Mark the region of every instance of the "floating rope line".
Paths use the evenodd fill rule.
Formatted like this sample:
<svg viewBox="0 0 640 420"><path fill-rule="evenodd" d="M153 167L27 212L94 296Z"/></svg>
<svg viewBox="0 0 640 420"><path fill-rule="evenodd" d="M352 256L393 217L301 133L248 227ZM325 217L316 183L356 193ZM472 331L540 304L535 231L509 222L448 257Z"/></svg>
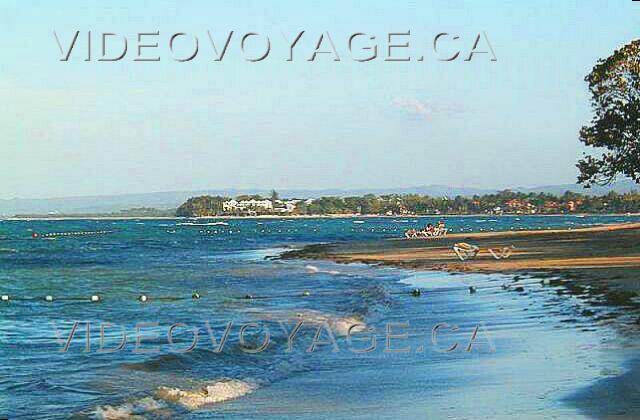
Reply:
<svg viewBox="0 0 640 420"><path fill-rule="evenodd" d="M101 230L99 231L81 231L59 232L54 232L44 233L32 232L32 239L45 238L76 236L101 235L113 233L115 232L112 230Z"/></svg>
<svg viewBox="0 0 640 420"><path fill-rule="evenodd" d="M63 297L55 298L51 295L47 295L43 297L21 297L13 297L9 295L0 295L0 301L4 302L17 301L44 301L50 303L57 301L75 301L91 303L96 303L102 301L99 295L95 295L88 297Z"/></svg>
<svg viewBox="0 0 640 420"><path fill-rule="evenodd" d="M474 286L431 289L426 290L418 288L415 288L408 291L396 291L386 292L385 294L391 296L408 295L415 297L428 296L437 293L446 293L467 291L471 294L487 290L497 290L499 289L520 292L525 292L524 286L546 286L551 285L552 280L548 279L526 282L521 282L517 281L510 283L504 283L500 285L478 287ZM312 294L310 291L305 291L295 294L287 294L263 296L257 296L250 294L235 297L235 299L244 300L260 300L318 296L325 296L351 294L359 294L368 289L360 289L358 290L351 290L332 292L316 292Z"/></svg>
<svg viewBox="0 0 640 420"><path fill-rule="evenodd" d="M414 288L410 290L381 292L381 294L389 296L411 296L416 298L443 293L454 293L466 291L470 294L476 294L484 291L497 290L512 291L522 293L526 291L528 286L553 287L563 285L571 280L546 278L541 280L527 281L521 281L515 280L498 285L454 287L445 288L427 289ZM353 289L340 291L322 291L314 292L307 290L298 292L264 296L249 294L234 296L228 296L229 299L246 300L257 300L305 298L312 298L322 296L351 295L360 295L371 289ZM74 302L97 303L103 302L103 298L99 293L87 297L74 296L70 297L56 297L49 295L42 297L31 297L15 298L3 293L0 297L0 302L21 301L43 301L49 303L58 302ZM137 296L136 300L142 303L157 301L172 302L186 300L198 300L203 298L198 291L193 291L190 297L161 296L154 297L144 293Z"/></svg>
<svg viewBox="0 0 640 420"><path fill-rule="evenodd" d="M500 285L495 285L478 287L473 285L466 287L460 287L442 288L423 290L425 289L414 289L410 292L412 296L417 297L423 295L429 295L439 293L461 292L466 290L473 294L481 291L503 289L501 290L519 291L517 292L525 291L524 286L560 286L561 283L568 282L568 280L560 280L544 279L527 282L519 281L513 281L509 283L503 283ZM406 292L389 292L390 295L399 295L406 294Z"/></svg>
<svg viewBox="0 0 640 420"><path fill-rule="evenodd" d="M59 297L55 297L52 295L47 295L43 297L14 297L4 294L6 295L0 295L0 302L23 301L43 301L48 303L59 302L73 302L96 303L103 302L103 297L97 294L86 297L73 296ZM149 295L143 294L138 296L137 300L143 303L153 300L154 301L166 301L195 300L200 299L200 294L195 291L191 298L185 297L178 297L164 296L151 298Z"/></svg>
<svg viewBox="0 0 640 420"><path fill-rule="evenodd" d="M185 300L190 300L186 297L173 297L167 296L153 297L145 294L141 294L137 299L141 303L151 302L155 301L162 302L169 302ZM194 293L191 298L191 300L195 300L200 299L200 294Z"/></svg>

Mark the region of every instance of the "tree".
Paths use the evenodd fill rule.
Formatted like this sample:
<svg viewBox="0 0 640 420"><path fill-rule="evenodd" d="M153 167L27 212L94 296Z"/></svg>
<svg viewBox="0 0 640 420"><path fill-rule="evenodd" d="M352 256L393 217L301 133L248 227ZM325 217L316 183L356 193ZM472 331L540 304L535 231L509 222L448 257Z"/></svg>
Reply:
<svg viewBox="0 0 640 420"><path fill-rule="evenodd" d="M582 127L580 134L580 141L590 147L598 148L602 151L594 155L586 155L576 165L580 172L577 181L588 187L594 184L605 185L611 182L619 175L627 176L640 184L640 40L635 40L616 51L608 58L599 60L585 80L589 86L594 115L589 125Z"/></svg>
<svg viewBox="0 0 640 420"><path fill-rule="evenodd" d="M192 197L176 209L176 216L181 217L191 217L214 216L223 214L223 203L228 200L228 198L219 196L201 196L197 197Z"/></svg>

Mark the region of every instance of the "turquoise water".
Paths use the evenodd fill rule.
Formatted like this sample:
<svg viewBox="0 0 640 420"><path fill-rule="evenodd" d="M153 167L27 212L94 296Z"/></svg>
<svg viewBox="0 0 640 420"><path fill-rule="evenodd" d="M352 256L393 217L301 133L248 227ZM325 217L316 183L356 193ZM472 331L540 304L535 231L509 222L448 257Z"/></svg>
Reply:
<svg viewBox="0 0 640 420"><path fill-rule="evenodd" d="M313 243L397 237L408 227L421 226L437 218L370 218L356 219L137 220L0 221L0 292L11 300L0 302L0 356L4 362L0 375L0 417L27 418L107 417L137 415L147 418L287 417L344 418L450 417L454 418L584 416L567 398L599 380L624 374L624 364L633 348L632 342L610 325L596 319L614 309L602 307L591 313L584 312L586 303L557 284L543 287L538 278L471 274L460 275L330 263L269 259L285 250ZM542 229L640 220L624 216L546 217L446 217L448 227L454 231ZM31 233L73 232L111 230L110 234L31 239ZM100 352L100 326L104 328L104 349L116 349L125 333L127 341L119 351ZM525 291L503 290L502 284L517 282ZM228 337L221 351L216 351L227 325ZM290 344L286 338L300 321L301 325ZM75 322L77 327L66 351L62 352ZM424 293L414 298L410 291L418 286ZM435 343L432 337L434 326L447 323L438 328ZM350 341L346 335L349 326L355 324ZM375 350L356 352L371 346L375 337ZM100 302L90 303L91 295L99 296ZM468 286L477 287L477 293L469 294ZM167 335L172 325L172 343Z"/></svg>

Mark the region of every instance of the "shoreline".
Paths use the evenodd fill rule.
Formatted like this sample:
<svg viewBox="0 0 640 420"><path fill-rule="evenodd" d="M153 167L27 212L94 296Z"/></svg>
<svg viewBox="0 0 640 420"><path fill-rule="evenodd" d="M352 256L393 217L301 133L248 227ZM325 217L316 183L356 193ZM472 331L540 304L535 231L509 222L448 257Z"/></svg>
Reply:
<svg viewBox="0 0 640 420"><path fill-rule="evenodd" d="M489 273L578 269L615 268L640 269L640 223L621 223L582 228L461 233L453 233L444 238L430 239L396 239L364 241L346 244L337 243L310 246L283 254L282 258L325 259L340 263L361 263L417 269L456 272L485 272ZM467 242L479 247L480 251L476 257L463 262L458 259L452 248L456 242ZM511 256L506 259L495 259L488 250L501 250L504 247L513 247Z"/></svg>
<svg viewBox="0 0 640 420"><path fill-rule="evenodd" d="M538 217L562 217L566 216L583 217L603 216L608 217L639 217L640 213L570 213L548 214L504 214L500 215L479 213L481 214L452 214L430 215L390 215L360 214L337 214L315 215L266 215L244 216L227 215L217 216L184 217L172 216L114 216L106 215L68 215L56 216L34 215L33 217L23 216L0 216L0 220L9 221L56 221L79 220L193 220L240 220L263 219L345 219L356 218L370 219L374 218L389 219L430 218L438 219L447 218L465 218L480 217L501 218Z"/></svg>
<svg viewBox="0 0 640 420"><path fill-rule="evenodd" d="M512 292L527 294L528 287L518 286L522 276L538 279L542 287L554 287L557 294L568 294L585 303L589 309L582 309L581 315L591 318L592 325L610 325L621 337L636 338L640 325L640 223L626 223L585 228L452 234L442 239L427 239L371 241L352 244L342 243L312 245L283 254L281 258L323 259L341 263L361 263L415 270L435 270L456 274L466 272L509 274L513 276L512 282L506 286L505 293ZM640 414L640 407L627 397L640 391L640 359L628 351L620 374L602 377L593 382L584 384L574 392L563 399L564 403L575 407L587 416L597 418L609 418L613 415L623 418L637 418ZM481 250L476 260L465 262L456 261L450 246L459 241L468 241L479 246ZM486 254L487 247L516 243L512 257L505 260L496 260ZM599 313L603 307L611 308L608 314Z"/></svg>

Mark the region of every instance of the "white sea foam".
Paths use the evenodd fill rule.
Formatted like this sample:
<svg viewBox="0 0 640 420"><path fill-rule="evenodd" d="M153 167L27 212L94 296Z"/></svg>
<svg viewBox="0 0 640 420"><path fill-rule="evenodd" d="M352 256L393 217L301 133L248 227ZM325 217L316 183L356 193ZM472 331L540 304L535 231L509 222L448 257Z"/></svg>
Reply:
<svg viewBox="0 0 640 420"><path fill-rule="evenodd" d="M310 274L325 273L333 275L337 275L341 274L340 271L334 270L321 270L317 267L309 264L305 266L305 270Z"/></svg>
<svg viewBox="0 0 640 420"><path fill-rule="evenodd" d="M320 271L318 267L311 265L306 265L305 268L307 272L312 273L318 273Z"/></svg>
<svg viewBox="0 0 640 420"><path fill-rule="evenodd" d="M256 389L255 385L250 383L235 379L222 378L197 388L185 390L177 388L163 387L158 388L156 392L157 397L163 400L180 405L190 410L196 410L204 407L240 397L252 392Z"/></svg>
<svg viewBox="0 0 640 420"><path fill-rule="evenodd" d="M350 333L360 332L365 330L367 328L365 324L358 318L354 316L350 316L348 317L337 317L329 318L329 324L332 329L337 335L342 336L346 336Z"/></svg>
<svg viewBox="0 0 640 420"><path fill-rule="evenodd" d="M204 223L184 222L180 222L175 224L178 226L227 226L230 225L226 222L216 222Z"/></svg>
<svg viewBox="0 0 640 420"><path fill-rule="evenodd" d="M147 397L117 406L106 405L97 407L94 412L91 413L93 418L107 420L142 419L146 418L145 414L167 409L164 403L150 397Z"/></svg>
<svg viewBox="0 0 640 420"><path fill-rule="evenodd" d="M280 321L301 321L318 325L324 324L328 325L332 332L339 336L348 336L350 328L352 333L364 331L367 327L363 320L359 317L355 315L351 315L343 316L325 313L313 310L296 311L274 310L256 314L264 319Z"/></svg>

